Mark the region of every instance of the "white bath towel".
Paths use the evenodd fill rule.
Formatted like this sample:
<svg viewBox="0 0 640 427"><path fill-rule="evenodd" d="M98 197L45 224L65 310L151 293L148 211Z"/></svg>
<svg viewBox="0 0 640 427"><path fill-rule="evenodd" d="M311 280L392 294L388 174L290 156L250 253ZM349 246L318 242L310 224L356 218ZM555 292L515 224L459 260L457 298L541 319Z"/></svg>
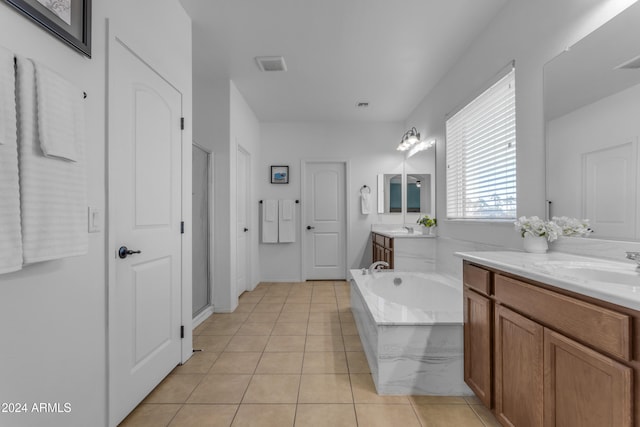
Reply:
<svg viewBox="0 0 640 427"><path fill-rule="evenodd" d="M75 127L80 126L84 129L83 98L83 92L61 76L41 64L34 62L36 75L37 111L40 145L45 157L55 157L72 161L78 161L77 144L78 133Z"/></svg>
<svg viewBox="0 0 640 427"><path fill-rule="evenodd" d="M17 98L19 138L18 143L19 157L23 254L25 264L85 254L88 250L86 194L86 180L84 154L84 125L81 117L75 116L74 136L77 161L72 162L44 156L41 147L37 123L37 112L35 73L33 61L18 56L17 67Z"/></svg>
<svg viewBox="0 0 640 427"><path fill-rule="evenodd" d="M19 184L16 111L15 94L15 77L14 54L0 46L0 274L20 270L22 266L22 243L20 217L20 201Z"/></svg>
<svg viewBox="0 0 640 427"><path fill-rule="evenodd" d="M277 243L278 239L278 204L277 200L263 200L262 217L262 243Z"/></svg>
<svg viewBox="0 0 640 427"><path fill-rule="evenodd" d="M295 204L293 200L279 200L279 215L278 238L279 243L286 243L295 242Z"/></svg>
<svg viewBox="0 0 640 427"><path fill-rule="evenodd" d="M361 194L361 211L363 215L367 215L371 213L371 196L370 192L366 192L362 191Z"/></svg>

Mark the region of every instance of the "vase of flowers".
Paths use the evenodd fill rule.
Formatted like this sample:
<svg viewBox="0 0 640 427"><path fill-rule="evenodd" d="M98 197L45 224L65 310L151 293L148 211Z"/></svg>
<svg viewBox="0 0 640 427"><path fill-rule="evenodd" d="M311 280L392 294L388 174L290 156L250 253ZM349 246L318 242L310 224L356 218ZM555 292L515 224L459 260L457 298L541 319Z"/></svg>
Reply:
<svg viewBox="0 0 640 427"><path fill-rule="evenodd" d="M557 239L562 233L562 229L553 221L544 221L536 216L528 217L522 216L514 223L515 227L520 233L524 240L524 250L531 253L546 253L548 249L548 243Z"/></svg>
<svg viewBox="0 0 640 427"><path fill-rule="evenodd" d="M428 215L424 215L417 220L417 223L423 226L422 230L423 234L426 234L431 235L433 232L433 228L437 225L437 221L435 217L432 218Z"/></svg>
<svg viewBox="0 0 640 427"><path fill-rule="evenodd" d="M584 219L572 218L565 216L558 217L554 216L551 220L558 225L562 231L562 236L575 237L587 237L594 231L590 226L588 219Z"/></svg>

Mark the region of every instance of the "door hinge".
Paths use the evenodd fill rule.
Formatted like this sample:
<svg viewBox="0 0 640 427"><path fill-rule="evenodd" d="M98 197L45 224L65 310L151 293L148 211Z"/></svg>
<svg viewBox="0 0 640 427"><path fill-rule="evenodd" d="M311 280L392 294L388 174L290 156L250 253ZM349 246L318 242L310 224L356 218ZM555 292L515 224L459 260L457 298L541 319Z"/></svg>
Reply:
<svg viewBox="0 0 640 427"><path fill-rule="evenodd" d="M180 230L181 234L184 234L184 225L185 225L184 221L181 221Z"/></svg>
<svg viewBox="0 0 640 427"><path fill-rule="evenodd" d="M180 338L183 339L184 339L184 325L181 325L180 330Z"/></svg>
<svg viewBox="0 0 640 427"><path fill-rule="evenodd" d="M180 122L181 130L184 130L185 126L185 118L183 117L181 117Z"/></svg>

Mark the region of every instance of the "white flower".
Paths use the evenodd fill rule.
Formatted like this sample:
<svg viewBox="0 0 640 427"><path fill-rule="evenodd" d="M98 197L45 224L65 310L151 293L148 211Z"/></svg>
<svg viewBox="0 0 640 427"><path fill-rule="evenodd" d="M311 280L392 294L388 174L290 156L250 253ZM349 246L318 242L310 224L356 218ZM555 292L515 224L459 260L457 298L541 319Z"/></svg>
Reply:
<svg viewBox="0 0 640 427"><path fill-rule="evenodd" d="M589 220L587 219L570 218L570 217L563 216L561 217L553 217L552 219L562 230L562 235L567 236L587 236L594 231L589 227Z"/></svg>
<svg viewBox="0 0 640 427"><path fill-rule="evenodd" d="M562 234L562 230L554 221L545 221L536 216L533 216L528 218L524 216L518 219L515 223L515 227L520 233L523 238L527 235L534 236L534 237L543 236L550 242L555 240Z"/></svg>

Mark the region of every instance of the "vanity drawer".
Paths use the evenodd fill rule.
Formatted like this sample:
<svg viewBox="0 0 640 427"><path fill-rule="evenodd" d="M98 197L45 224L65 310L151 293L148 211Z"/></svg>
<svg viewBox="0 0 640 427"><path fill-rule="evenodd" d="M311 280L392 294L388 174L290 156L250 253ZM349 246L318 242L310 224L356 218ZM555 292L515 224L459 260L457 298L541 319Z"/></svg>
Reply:
<svg viewBox="0 0 640 427"><path fill-rule="evenodd" d="M393 247L393 239L376 233L373 234L374 241L375 243L384 247L390 249Z"/></svg>
<svg viewBox="0 0 640 427"><path fill-rule="evenodd" d="M486 295L490 295L490 281L491 273L488 271L465 262L463 268L463 284Z"/></svg>
<svg viewBox="0 0 640 427"><path fill-rule="evenodd" d="M631 360L631 321L630 316L551 291L533 286L523 282L496 274L494 280L494 293L497 301L535 319L549 327L567 335L571 336L600 350L626 360Z"/></svg>

